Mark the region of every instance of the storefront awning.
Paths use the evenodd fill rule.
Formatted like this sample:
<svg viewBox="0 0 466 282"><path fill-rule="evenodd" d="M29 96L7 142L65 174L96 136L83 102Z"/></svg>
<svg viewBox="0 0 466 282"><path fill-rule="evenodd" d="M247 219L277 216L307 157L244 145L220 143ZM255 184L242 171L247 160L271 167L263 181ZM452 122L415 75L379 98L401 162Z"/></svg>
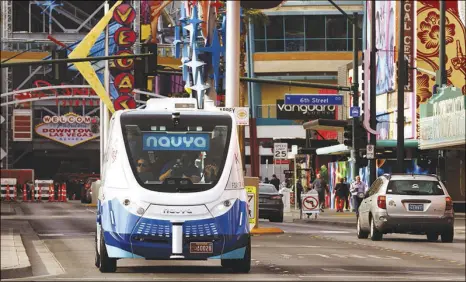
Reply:
<svg viewBox="0 0 466 282"><path fill-rule="evenodd" d="M342 155L349 154L351 149L350 147L343 145L345 144L340 144L338 145L330 146L317 149L316 152L317 155ZM397 145L397 140L377 140L376 144L376 148L395 148ZM404 144L405 148L418 148L418 141L416 140L405 140ZM366 148L362 148L363 150Z"/></svg>
<svg viewBox="0 0 466 282"><path fill-rule="evenodd" d="M344 145L344 144L340 144L338 145L330 146L322 148L317 149L316 152L317 155L342 155L349 154L350 151L350 147Z"/></svg>
<svg viewBox="0 0 466 282"><path fill-rule="evenodd" d="M303 124L303 128L306 130L318 130L337 131L344 131L344 126L348 125L348 121L340 120L321 119L317 119L317 120L310 121Z"/></svg>

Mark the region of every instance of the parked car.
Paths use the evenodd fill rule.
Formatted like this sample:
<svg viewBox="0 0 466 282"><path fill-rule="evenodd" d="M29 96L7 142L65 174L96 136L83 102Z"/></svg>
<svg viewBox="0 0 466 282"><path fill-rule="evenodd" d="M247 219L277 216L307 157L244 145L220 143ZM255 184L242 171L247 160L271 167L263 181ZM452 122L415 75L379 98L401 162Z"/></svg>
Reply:
<svg viewBox="0 0 466 282"><path fill-rule="evenodd" d="M283 195L278 192L274 185L263 183L259 183L259 218L269 219L272 222L283 222L283 215L284 205L282 199Z"/></svg>
<svg viewBox="0 0 466 282"><path fill-rule="evenodd" d="M91 203L92 201L91 195L90 192L91 191L90 189L93 182L99 179L100 178L94 177L88 177L82 186L81 191L81 203Z"/></svg>
<svg viewBox="0 0 466 282"><path fill-rule="evenodd" d="M357 219L357 236L361 239L370 237L373 241L382 240L383 234L392 233L401 233L426 235L429 241L437 241L440 234L442 242L452 242L454 234L454 216L452 200L447 191L444 185L436 175L398 174L384 174L377 179L366 193L364 198L359 208L359 215Z"/></svg>

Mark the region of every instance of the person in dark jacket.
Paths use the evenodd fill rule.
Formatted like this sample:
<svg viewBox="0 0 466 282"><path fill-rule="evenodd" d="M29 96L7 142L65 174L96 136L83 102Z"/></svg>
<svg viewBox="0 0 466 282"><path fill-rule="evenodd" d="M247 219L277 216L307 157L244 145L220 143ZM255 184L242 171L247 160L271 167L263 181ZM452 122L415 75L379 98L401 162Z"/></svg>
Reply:
<svg viewBox="0 0 466 282"><path fill-rule="evenodd" d="M344 205L345 201L345 197L347 197L349 191L347 191L348 189L347 185L344 184L342 178L338 178L338 182L335 187L336 204L337 208L337 212L343 212Z"/></svg>
<svg viewBox="0 0 466 282"><path fill-rule="evenodd" d="M270 184L273 184L277 190L278 192L280 184L280 180L277 178L276 174L273 174L272 176L272 180L270 180Z"/></svg>
<svg viewBox="0 0 466 282"><path fill-rule="evenodd" d="M350 186L347 180L347 177L344 177L343 180L343 184L347 187L344 189L347 189L347 195L345 197L345 207L346 211L350 211L350 193L349 188Z"/></svg>
<svg viewBox="0 0 466 282"><path fill-rule="evenodd" d="M296 188L297 188L296 194L297 192L297 198L298 204L300 211L302 208L302 202L301 195L303 192L303 187L301 181L302 180L298 180Z"/></svg>

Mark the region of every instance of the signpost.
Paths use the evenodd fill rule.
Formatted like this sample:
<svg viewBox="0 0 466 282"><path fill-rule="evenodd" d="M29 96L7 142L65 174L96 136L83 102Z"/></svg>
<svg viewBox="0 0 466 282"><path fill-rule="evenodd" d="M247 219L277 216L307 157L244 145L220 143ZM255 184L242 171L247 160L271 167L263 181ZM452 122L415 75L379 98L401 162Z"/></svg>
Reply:
<svg viewBox="0 0 466 282"><path fill-rule="evenodd" d="M374 159L375 157L375 146L373 145L367 145L366 148L366 155L367 159Z"/></svg>
<svg viewBox="0 0 466 282"><path fill-rule="evenodd" d="M301 194L302 208L302 213L305 214L309 215L314 214L316 219L318 217L316 216L320 213L319 204L319 199L318 194L316 190L312 190L305 194Z"/></svg>
<svg viewBox="0 0 466 282"><path fill-rule="evenodd" d="M251 230L256 227L257 223L258 209L257 188L258 187L252 186L246 186L245 188L247 192L248 200L248 215L250 227L250 231Z"/></svg>
<svg viewBox="0 0 466 282"><path fill-rule="evenodd" d="M285 94L285 104L306 105L343 105L343 95L320 95L322 94L315 95L311 95L307 94L303 95Z"/></svg>
<svg viewBox="0 0 466 282"><path fill-rule="evenodd" d="M286 143L274 143L274 159L286 159L288 155L288 144Z"/></svg>

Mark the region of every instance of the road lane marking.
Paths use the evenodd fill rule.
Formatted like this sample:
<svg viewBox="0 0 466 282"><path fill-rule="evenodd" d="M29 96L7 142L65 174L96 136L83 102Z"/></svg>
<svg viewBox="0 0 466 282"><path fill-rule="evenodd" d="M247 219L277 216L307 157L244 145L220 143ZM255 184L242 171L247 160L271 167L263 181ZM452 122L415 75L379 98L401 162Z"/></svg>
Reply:
<svg viewBox="0 0 466 282"><path fill-rule="evenodd" d="M67 234L61 233L48 233L36 234L40 237L56 237L73 236L91 236L95 235L95 232L75 232L71 232L69 233L65 233Z"/></svg>
<svg viewBox="0 0 466 282"><path fill-rule="evenodd" d="M330 256L321 254L298 254L298 256L314 256L314 255L316 256L320 256L326 258L330 258Z"/></svg>

